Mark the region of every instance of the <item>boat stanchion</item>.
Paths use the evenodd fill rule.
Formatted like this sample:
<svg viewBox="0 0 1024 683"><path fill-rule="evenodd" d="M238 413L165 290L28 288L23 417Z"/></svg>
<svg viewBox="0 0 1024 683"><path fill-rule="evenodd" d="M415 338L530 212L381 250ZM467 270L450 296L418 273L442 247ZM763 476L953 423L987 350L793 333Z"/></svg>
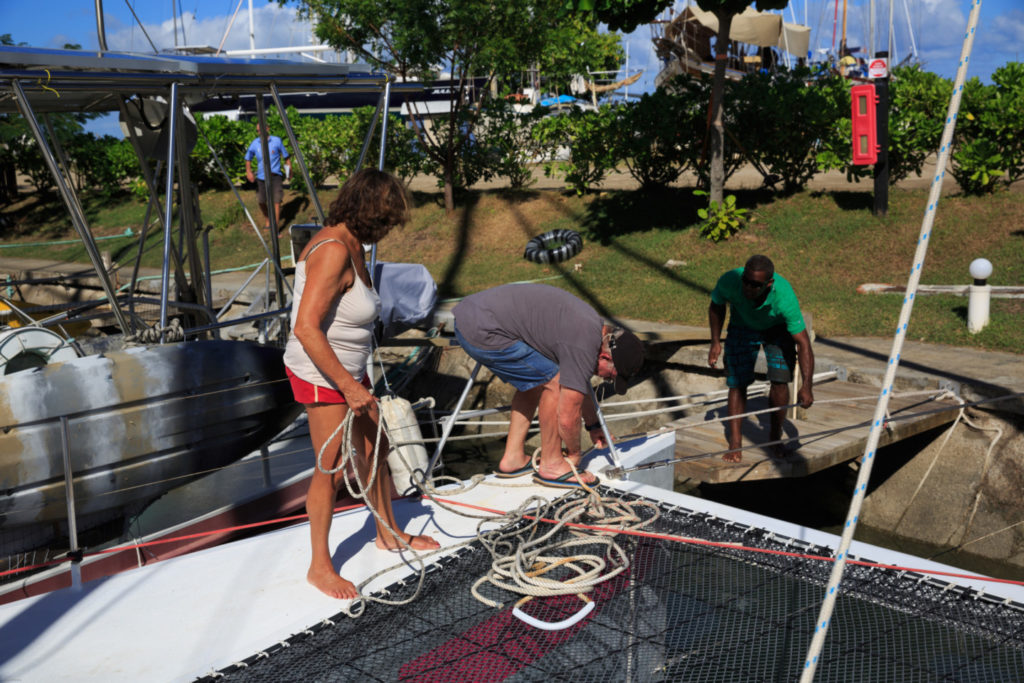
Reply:
<svg viewBox="0 0 1024 683"><path fill-rule="evenodd" d="M82 553L78 545L76 516L73 483L73 473L71 465L69 432L67 416L60 416L62 452L64 469L68 524L69 542L70 551L66 554L71 563L72 589L81 590L81 570L80 563L82 559Z"/></svg>

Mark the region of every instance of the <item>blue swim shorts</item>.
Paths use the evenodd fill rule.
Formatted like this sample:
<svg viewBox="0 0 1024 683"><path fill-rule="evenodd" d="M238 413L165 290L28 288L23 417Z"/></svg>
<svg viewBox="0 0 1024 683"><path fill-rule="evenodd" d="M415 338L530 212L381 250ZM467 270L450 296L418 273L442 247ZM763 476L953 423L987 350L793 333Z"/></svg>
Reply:
<svg viewBox="0 0 1024 683"><path fill-rule="evenodd" d="M520 391L527 391L546 383L559 373L558 365L522 341L517 341L505 348L498 350L482 349L467 342L456 327L455 337L462 348L470 357L484 365L500 378Z"/></svg>
<svg viewBox="0 0 1024 683"><path fill-rule="evenodd" d="M754 372L756 360L760 349L764 348L767 365L767 379L773 383L787 383L792 381L796 360L795 342L784 326L778 326L764 330L755 330L737 325L729 325L725 342L725 364L727 371L727 386L734 388L745 388L754 381Z"/></svg>

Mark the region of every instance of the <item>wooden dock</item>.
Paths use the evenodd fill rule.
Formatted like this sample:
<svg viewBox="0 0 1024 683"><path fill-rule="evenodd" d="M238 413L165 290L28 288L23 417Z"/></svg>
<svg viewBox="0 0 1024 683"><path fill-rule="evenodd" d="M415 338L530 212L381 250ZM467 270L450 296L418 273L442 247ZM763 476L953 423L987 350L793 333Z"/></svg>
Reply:
<svg viewBox="0 0 1024 683"><path fill-rule="evenodd" d="M783 426L783 438L797 438L788 444L790 451L784 459L775 460L769 456L770 447L760 448L755 445L769 441L769 413L744 418L742 428L744 450L740 463L722 461L722 454L727 448L724 422L713 421L728 415L724 403L697 415L691 415L669 424L677 429L675 456L679 458L693 458L674 465L677 481L688 479L710 483L722 483L788 477L801 477L863 456L879 390L870 386L832 380L814 386L815 404L797 419L787 418ZM960 405L951 397L940 400L919 393L909 396L896 393L889 401L889 421L879 440L880 448L936 427L952 423ZM747 412L754 412L768 407L766 395L748 399Z"/></svg>

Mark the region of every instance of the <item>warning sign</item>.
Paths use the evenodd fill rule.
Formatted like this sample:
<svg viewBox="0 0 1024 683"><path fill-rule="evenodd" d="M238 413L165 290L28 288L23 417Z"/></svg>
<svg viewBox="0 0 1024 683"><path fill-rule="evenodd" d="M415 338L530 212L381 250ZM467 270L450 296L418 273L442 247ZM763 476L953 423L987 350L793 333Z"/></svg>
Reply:
<svg viewBox="0 0 1024 683"><path fill-rule="evenodd" d="M869 64L868 74L870 78L875 79L888 78L888 63L887 58L882 57L878 57L871 60Z"/></svg>

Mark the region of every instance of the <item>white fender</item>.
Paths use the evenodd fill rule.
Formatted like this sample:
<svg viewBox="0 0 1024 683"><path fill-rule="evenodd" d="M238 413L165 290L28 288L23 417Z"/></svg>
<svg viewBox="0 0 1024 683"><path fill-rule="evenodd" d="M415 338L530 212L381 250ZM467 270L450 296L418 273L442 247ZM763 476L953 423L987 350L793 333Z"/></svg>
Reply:
<svg viewBox="0 0 1024 683"><path fill-rule="evenodd" d="M422 435L416 416L409 401L399 397L385 396L380 399L380 408L392 446L388 456L388 461L396 491L401 495L406 495L416 488L413 476L414 471L419 470L417 478L424 476L429 461L425 446L421 443ZM394 447L397 442L406 444Z"/></svg>

